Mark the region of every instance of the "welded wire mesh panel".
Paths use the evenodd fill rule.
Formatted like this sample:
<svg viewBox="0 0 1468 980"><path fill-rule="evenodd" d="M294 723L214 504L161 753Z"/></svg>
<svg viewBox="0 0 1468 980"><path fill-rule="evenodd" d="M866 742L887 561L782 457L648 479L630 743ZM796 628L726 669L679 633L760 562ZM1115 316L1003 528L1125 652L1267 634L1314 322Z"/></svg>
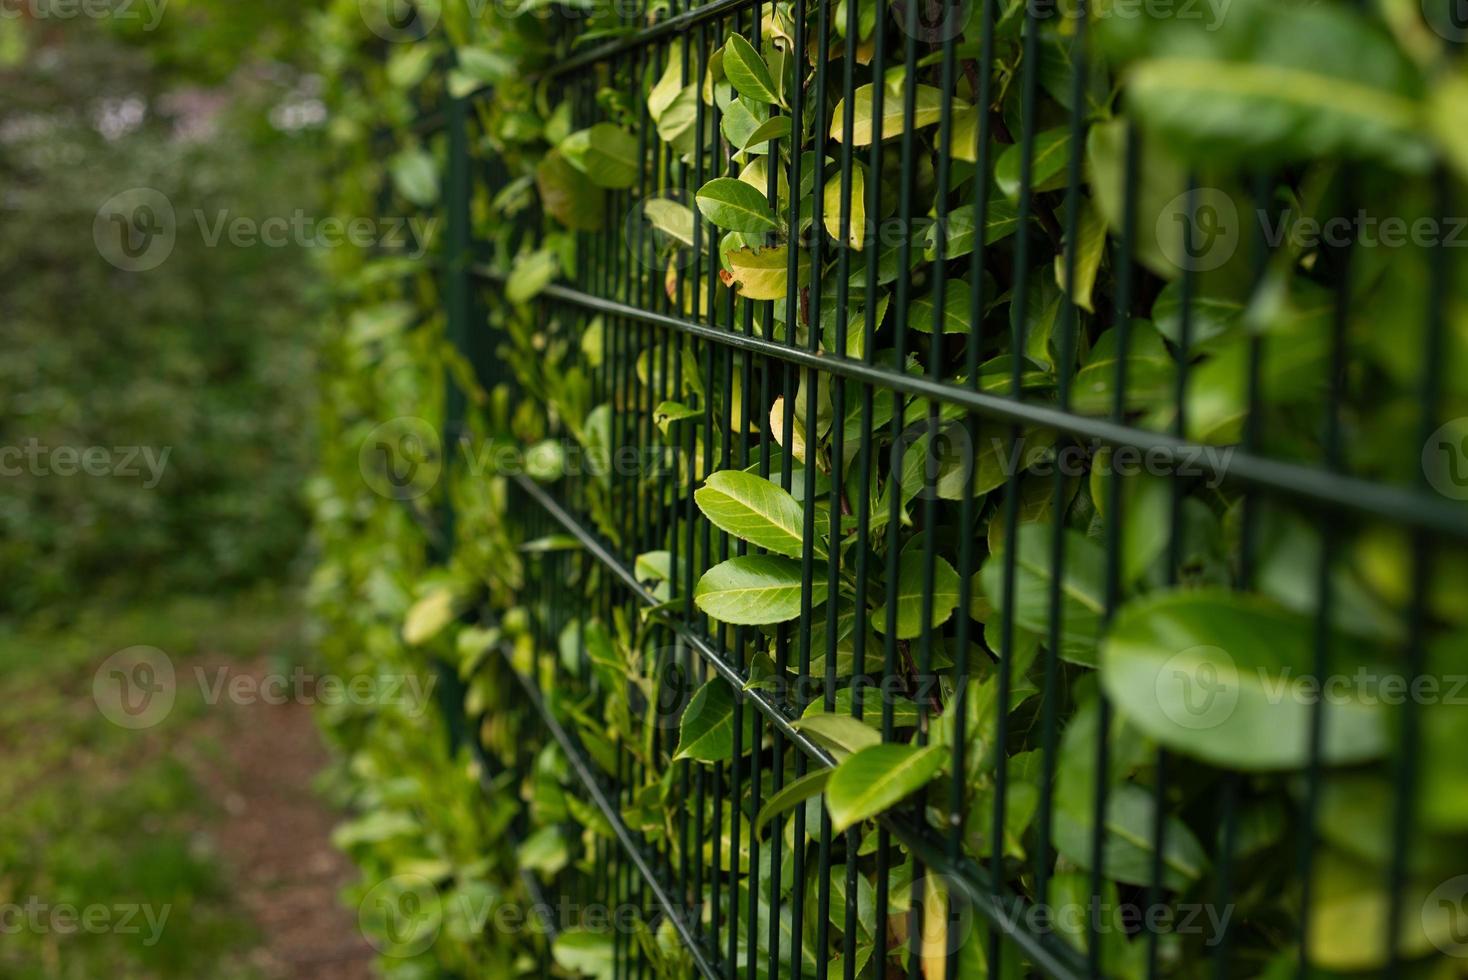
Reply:
<svg viewBox="0 0 1468 980"><path fill-rule="evenodd" d="M921 977L1461 972L1468 821L1464 766L1465 422L1468 311L1461 283L1462 68L1439 10L1239 1L1225 6L989 3L723 2L565 16L562 56L523 104L472 96L479 161L459 203L493 232L464 245L489 326L459 314L460 342L522 447L505 524L524 546L521 643L508 659L588 793L571 812L592 848L587 894L637 910L615 941L615 976ZM505 135L539 111L542 153L527 156Z"/></svg>

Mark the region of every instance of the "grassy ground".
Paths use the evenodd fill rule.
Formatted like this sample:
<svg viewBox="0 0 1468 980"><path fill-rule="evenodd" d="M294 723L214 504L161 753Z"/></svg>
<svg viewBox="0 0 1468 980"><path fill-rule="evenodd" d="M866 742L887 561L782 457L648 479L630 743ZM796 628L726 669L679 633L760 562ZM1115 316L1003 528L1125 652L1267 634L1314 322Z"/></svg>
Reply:
<svg viewBox="0 0 1468 980"><path fill-rule="evenodd" d="M261 967L262 936L220 844L229 798L221 801L216 775L239 768L229 741L240 720L211 699L201 679L268 666L285 674L298 659L298 613L289 603L267 593L225 598L177 598L148 607L89 612L76 621L0 625L0 743L7 747L0 783L0 976L14 980L70 980L202 977L218 980L255 980L275 972ZM98 705L94 683L99 667L113 652L141 645L164 651L177 672L174 708L154 726L133 731L110 722Z"/></svg>

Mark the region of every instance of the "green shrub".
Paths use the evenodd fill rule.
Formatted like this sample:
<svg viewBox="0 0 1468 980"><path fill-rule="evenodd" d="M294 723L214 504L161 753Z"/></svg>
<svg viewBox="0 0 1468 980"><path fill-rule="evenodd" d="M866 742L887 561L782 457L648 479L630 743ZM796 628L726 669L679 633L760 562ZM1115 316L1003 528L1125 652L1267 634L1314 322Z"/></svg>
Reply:
<svg viewBox="0 0 1468 980"><path fill-rule="evenodd" d="M1409 10L1382 18L1344 3L1234 2L1216 25L1094 12L1079 61L1074 16L1028 23L1022 3L974 4L953 46L911 42L881 5L761 6L761 21L673 35L648 63L628 54L566 77L534 78L568 54L538 19L442 11L441 29L370 64L344 14L333 22L333 56L355 68L338 83L348 208L390 184L398 207L435 204L447 143L409 129L415 106L475 88L473 145L495 179L473 186L473 234L488 247L490 359L452 351L433 268L393 258L342 270L348 310L325 414L338 439L316 503L327 546L321 604L342 645L394 662L426 655L459 664L490 765L516 779L538 846L525 862L550 885L597 872L609 835L505 667L535 680L591 760L621 785L621 817L657 855L731 872L767 920L770 871L733 847L804 853L803 881L780 886L806 930L787 941L781 973L842 975L844 949L874 978L901 968L916 857L873 823L893 807L922 817L1016 895L1054 907L1086 907L1096 875L1103 907L1208 908L1229 922L1230 973L1290 972L1300 957L1324 973L1385 969L1396 947L1415 975L1452 974L1451 909L1433 901L1463 873L1468 813L1454 744L1468 731L1468 711L1444 696L1393 705L1382 690L1421 677L1450 688L1463 669L1463 514L1424 494L1409 499L1411 520L1451 530L1452 548L1375 519L1358 482L1320 491L1307 465L1425 491L1422 423L1464 414L1468 323L1461 252L1417 243L1397 248L1313 241L1306 223L1369 214L1412 222L1449 215L1463 175L1464 73ZM982 395L978 412L840 379L578 304L547 288L559 278L580 291L811 352ZM466 455L443 451L444 484L404 502L373 494L361 447L384 421L414 415L439 432L456 416L443 385L467 406ZM1219 932L1094 925L1050 935L1123 977L1211 970ZM654 709L692 651L674 630L699 631L840 764L796 781L798 753L717 676L669 715ZM618 557L657 604L648 608L562 533L514 479L472 464L503 446ZM1199 468L1149 472L1080 437L1120 422L1139 446L1185 439ZM939 977L946 942L962 977L988 975L987 929L917 943L923 973ZM445 891L491 882L525 902L503 843L474 865L440 868ZM553 950L565 970L610 976L611 938L575 930ZM439 820L417 797L409 859L448 859ZM707 882L685 895L711 931L748 912ZM1386 942L1398 814L1408 815L1400 932ZM1238 446L1296 490L1246 494ZM630 443L661 465L633 474L584 464ZM1069 413L1064 426L1010 423L1000 397ZM684 976L689 967L645 934L640 951L660 975ZM854 678L900 681L853 721ZM544 955L540 944L491 931L476 950ZM1353 678L1318 712L1310 674ZM386 160L362 136L385 120L402 148ZM961 897L930 876L921 901L932 915ZM620 37L627 25L593 10L582 36ZM680 834L687 821L711 828L717 846L697 851ZM459 61L444 83L430 64L451 46ZM427 571L427 543L449 555L443 570ZM1007 944L1003 970L1034 969ZM1404 758L1415 793L1395 796ZM543 833L565 848L546 864ZM1293 232L1261 252L1270 227ZM793 674L825 682L801 693Z"/></svg>

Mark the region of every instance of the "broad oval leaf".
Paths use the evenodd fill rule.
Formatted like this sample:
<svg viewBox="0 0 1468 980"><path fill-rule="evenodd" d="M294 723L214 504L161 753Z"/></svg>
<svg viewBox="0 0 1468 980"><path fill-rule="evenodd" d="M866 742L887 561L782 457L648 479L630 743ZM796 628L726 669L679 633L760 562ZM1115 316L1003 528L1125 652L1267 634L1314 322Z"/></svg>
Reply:
<svg viewBox="0 0 1468 980"><path fill-rule="evenodd" d="M773 117L760 124L744 140L740 148L746 150L759 146L772 140L778 140L788 138L792 131L791 117L782 115Z"/></svg>
<svg viewBox="0 0 1468 980"><path fill-rule="evenodd" d="M778 231L779 223L764 195L749 184L736 178L720 177L706 182L696 195L696 203L705 217L719 227L743 233L768 233Z"/></svg>
<svg viewBox="0 0 1468 980"><path fill-rule="evenodd" d="M834 771L830 768L822 768L805 775L784 786L781 790L768 798L756 816L753 831L757 834L771 818L814 796L823 792Z"/></svg>
<svg viewBox="0 0 1468 980"><path fill-rule="evenodd" d="M587 176L596 185L604 188L623 189L632 187L641 168L636 138L618 126L604 122L571 134L560 145L560 150L566 160Z"/></svg>
<svg viewBox="0 0 1468 980"><path fill-rule="evenodd" d="M1263 166L1286 161L1340 156L1370 158L1409 170L1423 171L1433 159L1417 71L1384 31L1351 5L1278 3L1273 0L1235 0L1213 29L1196 22L1108 23L1101 30L1117 53L1135 61L1127 83L1128 100L1139 122L1179 152L1209 166Z"/></svg>
<svg viewBox="0 0 1468 980"><path fill-rule="evenodd" d="M1066 186L1070 144L1070 132L1067 126L1036 133L1031 150L1030 192L1037 192L1055 190ZM1023 145L1015 144L1004 151L995 165L995 180L1001 191L1009 198L1017 200L1019 196L1023 161Z"/></svg>
<svg viewBox="0 0 1468 980"><path fill-rule="evenodd" d="M695 588L694 599L699 608L714 619L734 625L758 625L784 622L800 616L802 589L801 565L792 559L772 556L743 556L730 559L708 570ZM811 603L814 607L825 601L827 589L825 576L815 576L811 584Z"/></svg>
<svg viewBox="0 0 1468 980"><path fill-rule="evenodd" d="M874 102L874 86L869 84L859 87L853 95L853 119L849 141L845 129L845 100L838 102L833 113L829 137L839 142L850 142L855 146L870 145L875 138L884 140L900 135L909 127L905 111L905 80L903 72L899 69L886 80L883 93L880 137L873 118ZM918 83L914 97L914 109L910 128L916 130L938 123L941 119L943 95L939 88ZM962 111L961 103L955 102L955 115Z"/></svg>
<svg viewBox="0 0 1468 980"><path fill-rule="evenodd" d="M761 249L743 248L727 252L723 255L729 270L720 270L720 276L725 285L735 289L742 297L755 300L771 300L782 299L787 295L788 279L788 247L782 246ZM810 254L803 251L797 257L797 280L800 285L810 280Z"/></svg>
<svg viewBox="0 0 1468 980"><path fill-rule="evenodd" d="M763 58L750 42L740 35L732 34L723 49L723 67L726 76L740 96L767 104L777 104L781 101L769 69Z"/></svg>
<svg viewBox="0 0 1468 980"><path fill-rule="evenodd" d="M1103 872L1110 880L1139 885L1150 884L1156 852L1154 837L1157 801L1153 793L1136 784L1124 783L1109 789L1106 802L1105 832L1102 853ZM1165 818L1162 851L1163 885L1179 892L1202 876L1208 865L1206 853L1194 834L1176 817ZM1058 803L1054 816L1055 846L1060 853L1080 867L1088 869L1094 867L1092 854L1094 807L1089 800L1063 799Z"/></svg>
<svg viewBox="0 0 1468 980"><path fill-rule="evenodd" d="M848 715L817 713L802 718L794 723L794 727L831 751L840 761L857 752L881 743L881 738L877 731L855 718Z"/></svg>
<svg viewBox="0 0 1468 980"><path fill-rule="evenodd" d="M965 278L944 281L944 310L941 324L944 335L967 334L971 327L972 297L969 284ZM907 325L909 329L925 333L932 333L938 324L938 318L935 312L935 297L931 292L911 300Z"/></svg>
<svg viewBox="0 0 1468 980"><path fill-rule="evenodd" d="M910 639L920 636L926 628L936 628L948 620L957 606L960 595L959 577L951 565L941 556L933 556L931 619L925 625L923 618L926 579L925 558L921 550L909 549L900 558L897 569L896 610L896 634L899 639ZM880 633L887 633L888 607L884 605L873 610L871 620L873 629Z"/></svg>
<svg viewBox="0 0 1468 980"><path fill-rule="evenodd" d="M1060 657L1086 666L1094 666L1096 645L1105 604L1105 558L1099 544L1066 528L1060 594ZM1052 543L1055 528L1050 524L1022 524L1016 529L1014 619L1019 628L1048 637L1051 619ZM1005 550L992 553L979 573L985 591L997 612L1005 609Z"/></svg>
<svg viewBox="0 0 1468 980"><path fill-rule="evenodd" d="M542 203L546 211L567 228L579 231L596 231L601 229L604 219L604 192L583 173L568 162L557 149L546 154L536 169L536 180Z"/></svg>
<svg viewBox="0 0 1468 980"><path fill-rule="evenodd" d="M928 783L941 769L945 754L941 746L918 747L898 744L882 744L863 749L840 764L828 784L826 796L833 832L839 833L890 808Z"/></svg>
<svg viewBox="0 0 1468 980"><path fill-rule="evenodd" d="M689 759L705 762L726 761L734 756L735 695L727 681L717 677L709 681L695 693L684 711L680 724L680 737L673 761ZM749 752L754 744L758 729L758 711L751 703L742 706L742 731L741 752Z"/></svg>
<svg viewBox="0 0 1468 980"><path fill-rule="evenodd" d="M450 586L440 586L419 599L407 612L402 629L404 642L409 646L419 646L434 638L453 621L458 611L455 593Z"/></svg>
<svg viewBox="0 0 1468 980"><path fill-rule="evenodd" d="M1248 770L1285 770L1303 767L1309 760L1311 718L1322 698L1311 682L1314 642L1312 618L1290 612L1263 599L1219 591L1168 592L1131 602L1120 611L1100 651L1101 680L1107 693L1138 728L1177 752L1222 766ZM1322 760L1328 765L1357 763L1381 756L1389 747L1391 726L1380 694L1355 683L1332 686L1319 707L1324 713ZM1331 677L1350 677L1367 663L1354 642L1338 636L1331 643Z"/></svg>
<svg viewBox="0 0 1468 980"><path fill-rule="evenodd" d="M719 528L760 548L794 558L800 558L806 545L804 508L791 494L772 482L746 471L720 471L710 475L705 485L695 493L695 499L702 513ZM818 538L809 543L818 558L825 558L826 547ZM822 529L818 523L815 530L819 536Z"/></svg>
<svg viewBox="0 0 1468 980"><path fill-rule="evenodd" d="M414 204L425 207L435 204L439 195L439 183L437 167L432 156L422 150L409 150L401 153L393 159L389 166L391 176L397 191Z"/></svg>

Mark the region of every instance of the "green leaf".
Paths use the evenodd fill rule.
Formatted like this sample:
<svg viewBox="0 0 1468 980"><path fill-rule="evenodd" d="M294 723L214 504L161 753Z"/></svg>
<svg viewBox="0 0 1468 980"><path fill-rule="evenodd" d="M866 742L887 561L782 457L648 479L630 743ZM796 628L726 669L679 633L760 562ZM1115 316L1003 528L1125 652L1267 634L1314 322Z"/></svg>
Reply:
<svg viewBox="0 0 1468 980"><path fill-rule="evenodd" d="M957 606L960 594L960 585L957 573L945 559L938 555L933 556L934 565L931 598L931 619L924 625L922 613L925 602L925 557L921 549L910 546L900 557L897 570L898 582L896 593L896 631L898 639L910 639L920 636L926 628L936 628L948 620ZM872 610L871 622L873 629L881 633L887 633L887 605Z"/></svg>
<svg viewBox="0 0 1468 980"><path fill-rule="evenodd" d="M705 485L695 493L695 499L702 513L719 528L749 543L777 554L800 558L806 545L804 509L791 494L770 481L745 471L720 471L710 475ZM817 558L824 559L827 550L819 538L824 529L820 520L816 520L816 538L810 544Z"/></svg>
<svg viewBox="0 0 1468 980"><path fill-rule="evenodd" d="M834 771L829 768L821 768L795 780L785 786L766 801L756 816L753 831L757 834L771 818L800 803L823 792Z"/></svg>
<svg viewBox="0 0 1468 980"><path fill-rule="evenodd" d="M1327 773L1319 789L1317 828L1320 838L1343 852L1386 871L1393 860L1395 822L1397 803L1392 784L1385 775L1360 772ZM1406 871L1413 876L1427 876L1439 867L1468 865L1468 856L1462 843L1445 836L1428 832L1422 828L1413 832L1406 849ZM1309 787L1305 778L1298 778L1293 785L1297 799L1303 799Z"/></svg>
<svg viewBox="0 0 1468 980"><path fill-rule="evenodd" d="M834 179L827 182L823 194L823 215L826 231L833 239L840 240L843 220L848 222L847 245L858 252L863 249L866 236L866 197L864 168L855 164L850 170L851 184L849 196L843 194L843 179ZM851 213L848 219L844 213L843 203L849 200Z"/></svg>
<svg viewBox="0 0 1468 980"><path fill-rule="evenodd" d="M1138 122L1192 161L1213 166L1268 166L1288 161L1327 157L1367 157L1415 171L1426 169L1434 154L1425 136L1420 74L1376 22L1350 6L1281 4L1270 0L1234 0L1224 17L1211 26L1197 21L1138 19L1123 24L1118 17L1101 26L1101 37L1114 56L1134 63L1125 87Z"/></svg>
<svg viewBox="0 0 1468 980"><path fill-rule="evenodd" d="M566 159L599 187L617 189L633 187L640 169L637 139L620 127L604 122L571 134L561 143L559 149Z"/></svg>
<svg viewBox="0 0 1468 980"><path fill-rule="evenodd" d="M734 731L735 695L728 682L716 677L708 682L695 693L684 711L680 725L680 737L673 761L689 759L710 763L724 761L734 757ZM758 710L750 703L742 707L742 751L747 752L753 749L758 730Z"/></svg>
<svg viewBox="0 0 1468 980"><path fill-rule="evenodd" d="M536 180L542 203L546 211L568 229L579 231L596 231L601 229L604 218L603 209L604 192L589 181L586 175L571 165L558 150L550 150L541 161L536 170Z"/></svg>
<svg viewBox="0 0 1468 980"><path fill-rule="evenodd" d="M696 202L700 210L708 220L720 227L744 233L769 233L777 231L780 225L763 194L745 182L733 177L720 177L706 182L696 195Z"/></svg>
<svg viewBox="0 0 1468 980"><path fill-rule="evenodd" d="M884 87L880 139L885 140L902 134L907 127L905 112L905 75L902 69L896 69L887 79ZM857 146L872 144L876 131L873 117L874 85L868 84L858 88L854 94L853 119L850 142ZM911 124L914 131L940 122L944 94L936 87L918 84L915 95L915 104ZM839 142L847 142L845 127L845 99L835 106L829 137ZM960 104L955 102L955 109L961 113Z"/></svg>
<svg viewBox="0 0 1468 980"><path fill-rule="evenodd" d="M1311 718L1321 700L1310 684L1315 639L1313 620L1254 597L1218 591L1167 592L1136 600L1121 609L1100 652L1101 679L1108 694L1137 727L1175 751L1222 766L1247 770L1296 769L1309 762ZM1391 726L1381 697L1363 683L1332 687L1319 706L1324 715L1322 758L1326 765L1352 764L1380 757L1389 746ZM1368 663L1355 643L1339 636L1331 642L1331 676L1350 678Z"/></svg>
<svg viewBox="0 0 1468 980"><path fill-rule="evenodd" d="M930 262L937 259L937 243L942 235L945 258L950 260L970 254L974 247L974 208L961 207L948 214L943 225L935 222L928 228L925 240L925 256ZM989 245L1015 234L1019 226L1019 216L1016 207L1005 199L988 201L984 224L984 242Z"/></svg>
<svg viewBox="0 0 1468 980"><path fill-rule="evenodd" d="M517 859L520 866L538 872L547 877L555 875L567 864L569 857L568 847L557 825L549 825L541 828L524 840L517 852Z"/></svg>
<svg viewBox="0 0 1468 980"><path fill-rule="evenodd" d="M833 832L839 833L890 808L928 783L942 768L944 753L940 746L921 748L897 744L881 744L863 749L841 763L828 784L826 796Z"/></svg>
<svg viewBox="0 0 1468 980"><path fill-rule="evenodd" d="M613 933L609 931L594 931L587 928L576 927L565 930L558 934L552 944L552 952L557 965L575 975L588 975L599 980L611 980L616 974L616 960L613 945Z"/></svg>
<svg viewBox="0 0 1468 980"><path fill-rule="evenodd" d="M1068 184L1067 171L1070 146L1070 131L1068 126L1039 132L1034 136L1031 161L1031 193L1064 188ZM1017 200L1019 196L1023 146L1017 143L1004 150L995 166L995 180L1001 191L1010 199Z"/></svg>
<svg viewBox="0 0 1468 980"><path fill-rule="evenodd" d="M450 586L439 586L418 600L407 612L402 629L404 642L409 646L419 646L431 640L445 629L457 617L458 609L455 593Z"/></svg>
<svg viewBox="0 0 1468 980"><path fill-rule="evenodd" d="M1137 188L1129 198L1126 190L1128 122L1119 118L1097 123L1090 128L1087 143L1087 154L1094 200L1113 234L1120 234L1127 221L1128 207L1136 217L1134 247L1137 260L1154 272L1168 280L1178 279L1182 271L1174 261L1174 257L1185 254L1183 226L1169 217L1187 215L1177 207L1188 187L1188 173L1165 142L1155 139L1141 139L1135 161Z"/></svg>
<svg viewBox="0 0 1468 980"><path fill-rule="evenodd" d="M1076 236L1075 255L1072 261L1072 245L1068 240L1063 251L1055 257L1056 284L1064 291L1070 282L1070 263L1074 261L1074 281L1070 299L1076 306L1094 313L1092 295L1104 256L1106 241L1106 222L1092 202L1087 201L1081 213Z"/></svg>
<svg viewBox="0 0 1468 980"><path fill-rule="evenodd" d="M832 752L839 760L865 748L881 743L881 735L868 725L850 716L825 713L815 713L802 718L794 723L795 728L818 742Z"/></svg>
<svg viewBox="0 0 1468 980"><path fill-rule="evenodd" d="M750 42L738 34L732 34L723 48L723 69L730 83L742 97L767 104L780 104L781 101L769 69L764 60Z"/></svg>
<svg viewBox="0 0 1468 980"><path fill-rule="evenodd" d="M918 704L909 698L885 693L878 687L863 684L858 686L859 693L854 699L862 705L863 712L859 722L876 731L882 730L884 708L890 706L894 727L915 727L919 721ZM834 717L851 716L854 695L851 688L843 686L837 690L832 712L826 712L823 701L818 699L808 705L802 717L808 719L823 714L829 714ZM868 650L880 650L875 636L868 640ZM812 676L818 676L817 659L812 659ZM819 639L813 645L813 649L822 649ZM849 677L849 668L840 675ZM838 651L838 661L842 657Z"/></svg>
<svg viewBox="0 0 1468 980"><path fill-rule="evenodd" d="M394 185L399 193L412 203L424 207L432 206L438 199L440 191L437 166L432 156L422 150L405 150L392 159L389 168Z"/></svg>
<svg viewBox="0 0 1468 980"><path fill-rule="evenodd" d="M457 50L457 67L464 75L480 84L497 84L515 76L517 69L516 61L504 54L481 47L462 47Z"/></svg>
<svg viewBox="0 0 1468 980"><path fill-rule="evenodd" d="M518 256L506 282L505 298L515 304L525 303L537 295L554 280L559 270L559 261L554 251L549 249L543 249Z"/></svg>
<svg viewBox="0 0 1468 980"><path fill-rule="evenodd" d="M1142 886L1151 882L1155 850L1154 836L1156 797L1147 788L1131 783L1123 783L1109 789L1106 802L1105 833L1102 853L1103 873L1108 879ZM1082 800L1066 794L1060 798L1055 812L1054 837L1057 851L1080 867L1090 870L1094 865L1092 852L1094 807L1091 798ZM1205 852L1195 836L1180 820L1170 816L1165 819L1163 849L1163 885L1179 892L1201 877L1208 864Z"/></svg>
<svg viewBox="0 0 1468 980"><path fill-rule="evenodd" d="M1246 310L1245 301L1234 298L1194 294L1188 300L1189 328L1188 345L1190 351L1198 352L1212 340L1235 332L1243 322ZM1184 283L1177 279L1163 288L1153 305L1152 317L1156 330L1175 345L1181 345Z"/></svg>
<svg viewBox="0 0 1468 980"><path fill-rule="evenodd" d="M1372 158L1407 170L1422 172L1432 160L1432 148L1421 134L1423 111L1419 102L1355 81L1318 74L1309 67L1177 57L1145 62L1131 71L1128 104L1145 124L1195 158L1219 165L1288 161L1340 155ZM1297 45L1303 51L1317 46Z"/></svg>
<svg viewBox="0 0 1468 980"><path fill-rule="evenodd" d="M965 334L971 330L971 289L966 279L945 280L944 289L944 311L942 321L942 331L944 335ZM931 334L937 323L933 293L928 293L912 300L909 307L908 329Z"/></svg>
<svg viewBox="0 0 1468 980"><path fill-rule="evenodd" d="M1105 557L1097 543L1075 531L1065 529L1060 595L1061 657L1072 662L1094 667L1097 639L1105 606ZM1051 620L1052 540L1056 529L1050 524L1021 524L1016 530L1014 620L1019 628L1048 637ZM980 571L981 582L996 611L1002 611L1005 603L1004 575L1005 551L992 553Z"/></svg>
<svg viewBox="0 0 1468 980"><path fill-rule="evenodd" d="M769 118L759 125L747 136L743 140L739 148L746 151L773 140L778 140L788 138L792 131L792 117L781 115Z"/></svg>
<svg viewBox="0 0 1468 980"><path fill-rule="evenodd" d="M395 88L410 89L419 85L433 68L436 52L432 45L400 46L387 61L386 72L389 81Z"/></svg>
<svg viewBox="0 0 1468 980"><path fill-rule="evenodd" d="M1099 513L1109 520L1121 520L1121 552L1120 571L1123 583L1128 586L1144 575L1166 548L1170 533L1170 518L1173 484L1168 478L1142 473L1114 474L1112 464L1114 453L1109 447L1096 454L1090 478L1091 495ZM1111 499L1113 483L1119 484L1122 506L1120 514L1113 508Z"/></svg>
<svg viewBox="0 0 1468 980"><path fill-rule="evenodd" d="M749 154L765 154L770 150L766 142L757 142L753 138L758 131L772 120L767 106L751 99L733 98L725 110L720 125L722 132L732 145L738 147L746 147ZM757 189L764 189L762 182Z"/></svg>
<svg viewBox="0 0 1468 980"><path fill-rule="evenodd" d="M655 229L666 234L683 245L692 247L694 241L693 227L694 223L693 212L685 205L667 198L652 198L642 204L642 213Z"/></svg>
<svg viewBox="0 0 1468 980"><path fill-rule="evenodd" d="M1390 959L1387 927L1393 907L1382 870L1361 864L1326 849L1315 861L1312 888L1314 899L1308 912L1307 955L1313 968L1350 973L1382 970ZM1437 950L1461 957L1465 950L1461 922L1463 893L1455 878L1440 882L1447 870L1441 868L1435 877L1403 882L1402 908L1410 912L1403 916L1394 943L1401 955L1411 960Z"/></svg>
<svg viewBox="0 0 1468 980"><path fill-rule="evenodd" d="M725 561L704 573L695 589L694 599L700 609L716 620L735 625L757 625L784 622L800 616L802 589L801 564L788 558L768 556L742 556ZM827 586L825 576L816 576L811 584L811 605L816 606L825 601Z"/></svg>

